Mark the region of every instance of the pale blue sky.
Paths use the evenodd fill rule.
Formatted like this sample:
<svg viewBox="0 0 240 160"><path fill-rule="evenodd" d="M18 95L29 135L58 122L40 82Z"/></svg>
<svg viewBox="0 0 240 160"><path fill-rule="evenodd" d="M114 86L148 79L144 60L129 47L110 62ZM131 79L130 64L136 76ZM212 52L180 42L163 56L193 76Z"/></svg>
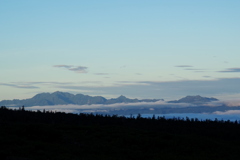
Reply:
<svg viewBox="0 0 240 160"><path fill-rule="evenodd" d="M199 95L223 98L233 98L240 97L240 9L240 0L123 0L70 0L0 0L0 69L1 73L0 86L0 99L29 98L37 93L46 92L62 91L112 97L122 95L139 98L155 98L174 99L189 95Z"/></svg>

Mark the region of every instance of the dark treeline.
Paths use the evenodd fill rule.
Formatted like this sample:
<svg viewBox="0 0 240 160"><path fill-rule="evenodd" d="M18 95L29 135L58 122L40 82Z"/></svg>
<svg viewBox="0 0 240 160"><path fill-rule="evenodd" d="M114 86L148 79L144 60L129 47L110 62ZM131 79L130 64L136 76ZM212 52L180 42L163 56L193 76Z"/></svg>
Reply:
<svg viewBox="0 0 240 160"><path fill-rule="evenodd" d="M161 117L142 118L140 114L136 117L128 117L113 115L87 114L83 113L76 114L60 112L46 111L26 111L23 106L18 109L10 109L3 106L0 109L0 124L1 128L0 137L0 144L1 142L0 153L4 159L98 159L161 159L159 158L169 159L233 159L239 156L240 145L240 125L236 120L235 122L219 120L205 120L191 119L187 117L184 119L178 118L168 119Z"/></svg>
<svg viewBox="0 0 240 160"><path fill-rule="evenodd" d="M202 127L206 127L210 126L214 128L220 127L231 127L235 129L240 127L239 123L237 120L234 122L227 120L227 121L215 119L214 121L209 119L204 120L200 120L197 118L179 118L179 117L167 119L165 117L157 116L153 115L152 117L146 118L141 117L141 113L136 116L132 116L128 117L115 115L86 113L81 113L77 114L61 112L40 110L37 111L25 110L24 105L18 109L14 109L8 108L4 106L1 106L0 111L0 118L1 122L8 122L31 123L35 123L58 124L69 124L80 125L84 124L84 125L88 124L103 125L136 125L136 126L140 125L141 127L146 126L152 126L155 128L161 127L165 124L173 126L179 126L183 125L189 128L188 125L192 127L195 126Z"/></svg>

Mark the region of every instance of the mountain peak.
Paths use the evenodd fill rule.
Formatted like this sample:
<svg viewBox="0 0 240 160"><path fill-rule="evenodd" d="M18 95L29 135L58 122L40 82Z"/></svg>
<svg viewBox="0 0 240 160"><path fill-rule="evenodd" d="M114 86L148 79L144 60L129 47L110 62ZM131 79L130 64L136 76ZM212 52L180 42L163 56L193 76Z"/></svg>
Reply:
<svg viewBox="0 0 240 160"><path fill-rule="evenodd" d="M118 99L128 99L128 98L122 95L117 98Z"/></svg>
<svg viewBox="0 0 240 160"><path fill-rule="evenodd" d="M218 101L218 99L214 98L210 97L212 98L205 97L199 96L201 95L198 95L194 96L187 96L182 98L178 100L170 101L167 103L186 103L199 104L206 103L214 101Z"/></svg>

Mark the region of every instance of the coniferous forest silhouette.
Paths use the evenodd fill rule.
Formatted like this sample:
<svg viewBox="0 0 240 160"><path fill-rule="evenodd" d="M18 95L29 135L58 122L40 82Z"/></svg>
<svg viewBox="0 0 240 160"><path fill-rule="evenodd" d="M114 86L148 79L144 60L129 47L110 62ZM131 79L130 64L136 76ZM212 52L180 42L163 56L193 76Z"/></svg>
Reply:
<svg viewBox="0 0 240 160"><path fill-rule="evenodd" d="M235 122L219 120L200 120L186 117L185 119L179 118L168 119L161 117L142 118L140 114L135 117L127 117L115 115L86 114L84 113L74 114L70 113L47 111L27 111L23 106L18 109L12 109L2 106L0 109L0 123L1 127L0 138L1 149L0 150L1 159L12 160L33 160L47 159L51 160L56 159L69 160L82 159L90 160L93 159L107 159L116 160L129 159L133 160L138 159L149 159L153 160L166 159L182 159L187 160L220 159L237 159L240 154L240 125L237 120Z"/></svg>

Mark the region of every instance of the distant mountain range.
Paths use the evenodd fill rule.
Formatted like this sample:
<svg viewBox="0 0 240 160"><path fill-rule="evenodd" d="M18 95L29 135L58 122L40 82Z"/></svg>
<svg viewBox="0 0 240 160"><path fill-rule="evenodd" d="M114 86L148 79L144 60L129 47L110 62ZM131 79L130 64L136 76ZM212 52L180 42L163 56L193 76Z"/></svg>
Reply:
<svg viewBox="0 0 240 160"><path fill-rule="evenodd" d="M21 106L23 105L27 107L32 106L36 106L57 105L64 105L69 104L84 105L89 104L87 105L94 104L104 104L125 103L131 103L144 102L148 102L165 101L162 99L141 99L143 100L135 99L130 99L122 95L117 98L107 99L101 96L92 96L80 94L76 94L76 95L66 92L62 92L56 91L58 92L50 93L42 93L38 94L31 98L27 99L20 100L18 99L10 100L6 100L0 101L0 106ZM218 101L218 99L214 98L212 98L202 97L198 95L196 96L187 96L178 100L168 101L168 103L185 103L198 104L202 104L214 101Z"/></svg>
<svg viewBox="0 0 240 160"><path fill-rule="evenodd" d="M92 96L80 94L75 95L67 92L61 92L57 91L52 93L42 93L38 94L31 98L21 100L17 99L11 100L6 100L0 101L0 106L13 107L20 107L24 105L25 107L38 106L43 106L66 105L70 104L79 105L86 105L97 104L109 105L109 108L105 107L101 108L101 105L96 109L89 107L89 109L79 108L73 109L75 113L87 112L91 112L102 114L112 114L125 115L129 115L133 113L150 114L157 114L178 113L212 113L218 111L224 111L229 110L229 107L223 104L219 103L219 106L214 107L210 107L207 105L209 102L218 101L218 99L214 98L202 97L198 95L196 96L187 96L180 99L179 100L167 101L164 103L148 104L150 103L140 103L138 102L151 102L164 101L163 99L131 99L126 97L122 95L116 98L107 99L101 96ZM108 104L115 104L117 103L124 103L121 108L116 109ZM235 106L237 107L231 108L231 110L240 110L240 106ZM132 103L139 103L138 105L132 105ZM180 103L188 103L187 105ZM128 106L127 108L124 106Z"/></svg>
<svg viewBox="0 0 240 160"><path fill-rule="evenodd" d="M197 104L201 104L210 102L214 101L218 101L218 99L214 98L210 97L212 98L204 97L202 97L198 95L196 96L187 96L178 100L170 101L167 102L170 103L186 103Z"/></svg>
<svg viewBox="0 0 240 160"><path fill-rule="evenodd" d="M9 106L7 107L14 106L20 106L24 105L25 107L36 106L58 105L74 104L79 105L84 105L89 104L87 105L94 104L105 104L124 103L129 103L144 102L148 102L165 101L162 99L141 99L143 100L135 99L130 99L122 95L117 98L107 99L101 96L92 96L80 94L76 94L76 95L66 92L62 92L56 91L58 92L50 93L42 93L38 94L31 98L27 99L19 100L20 99L8 100L4 100L0 102L0 106Z"/></svg>

